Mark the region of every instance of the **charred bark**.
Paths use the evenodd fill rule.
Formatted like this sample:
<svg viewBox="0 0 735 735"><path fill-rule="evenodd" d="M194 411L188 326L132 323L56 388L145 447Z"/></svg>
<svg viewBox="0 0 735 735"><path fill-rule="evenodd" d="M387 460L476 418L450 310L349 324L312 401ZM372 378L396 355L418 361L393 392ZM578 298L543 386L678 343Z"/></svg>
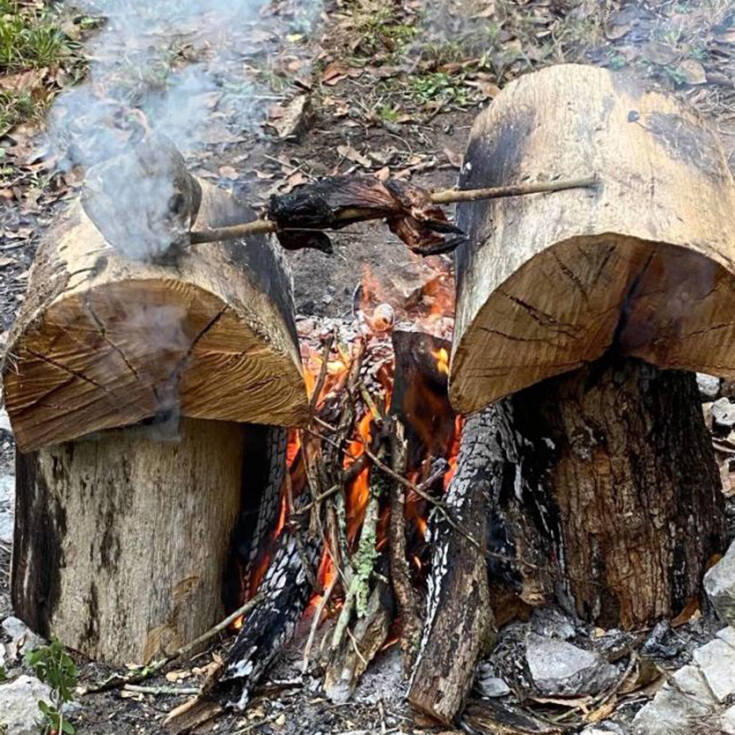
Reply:
<svg viewBox="0 0 735 735"><path fill-rule="evenodd" d="M658 369L639 360L609 355L585 368L540 383L492 406L497 433L495 474L489 528L490 572L508 583L528 602L534 604L555 594L561 604L584 619L604 627L635 628L653 623L658 617L675 617L698 592L707 559L724 547L723 500L709 435L703 421L695 379L691 373Z"/></svg>
<svg viewBox="0 0 735 735"><path fill-rule="evenodd" d="M461 442L457 473L452 480L446 497L445 518L439 508L433 512L430 525L433 548L431 573L429 577L424 627L408 695L411 704L442 722L451 722L461 707L471 685L477 660L488 646L494 627L494 621L489 599L485 549L487 503L493 476L493 456L490 450L493 413L487 410L472 415L467 421Z"/></svg>

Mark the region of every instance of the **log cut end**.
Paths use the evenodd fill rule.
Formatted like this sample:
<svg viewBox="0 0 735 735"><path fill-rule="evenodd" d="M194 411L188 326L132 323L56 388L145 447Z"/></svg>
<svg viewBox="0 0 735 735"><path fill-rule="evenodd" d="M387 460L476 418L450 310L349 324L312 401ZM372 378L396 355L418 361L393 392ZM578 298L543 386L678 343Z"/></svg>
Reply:
<svg viewBox="0 0 735 735"><path fill-rule="evenodd" d="M458 207L458 224L470 237L457 253L458 301L450 396L456 410L469 413L496 399L599 358L614 343L621 354L638 357L664 368L696 370L726 376L735 375L735 281L735 186L719 141L696 114L666 95L639 90L625 77L594 67L563 65L531 74L507 86L475 123L461 176L461 188L487 187L515 181L573 177L593 171L601 180L597 189L463 204Z"/></svg>
<svg viewBox="0 0 735 735"><path fill-rule="evenodd" d="M152 417L174 413L194 418L293 426L302 422L307 414L307 401L292 319L290 284L273 247L261 237L243 243L204 245L188 250L171 266L137 262L124 257L105 241L97 228L77 204L42 245L32 273L26 302L11 339L3 373L6 403L20 451L30 451L109 428L130 425ZM202 182L203 197L198 222L209 228L249 218L229 195Z"/></svg>

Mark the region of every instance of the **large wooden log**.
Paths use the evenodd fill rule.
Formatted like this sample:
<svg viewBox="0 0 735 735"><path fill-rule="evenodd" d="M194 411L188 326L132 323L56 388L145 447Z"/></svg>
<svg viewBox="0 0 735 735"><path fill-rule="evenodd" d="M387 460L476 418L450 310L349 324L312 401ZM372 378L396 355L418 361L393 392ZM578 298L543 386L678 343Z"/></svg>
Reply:
<svg viewBox="0 0 735 735"><path fill-rule="evenodd" d="M638 91L629 81L599 69L571 65L547 69L510 84L475 124L463 169L462 188L592 168L602 180L598 192L568 192L501 202L475 202L459 207L458 222L470 237L457 256L458 302L450 396L456 409L469 411L516 392L496 405L498 469L494 484L490 539L497 553L493 570L532 605L553 593L581 616L604 626L640 627L677 612L696 594L707 557L723 545L723 512L718 480L692 374L655 368L696 368L729 375L735 368L735 288L735 228L732 221L735 188L718 140L696 115L662 94Z"/></svg>
<svg viewBox="0 0 735 735"><path fill-rule="evenodd" d="M64 644L89 656L115 664L142 663L194 639L224 616L222 583L230 548L230 535L241 507L242 478L248 462L244 452L246 427L226 422L182 419L176 436L163 441L149 434L156 426L106 432L94 439L82 439L17 456L16 524L12 568L12 596L15 613L43 636L57 635Z"/></svg>
<svg viewBox="0 0 735 735"><path fill-rule="evenodd" d="M307 415L307 403L294 325L291 286L279 249L261 236L238 242L192 246L175 255L174 261L161 264L130 257L137 243L131 242L131 252L107 242L79 202L61 217L44 239L31 271L26 298L9 340L3 371L5 401L20 451L29 451L104 429L133 424L167 412L190 417L278 425L301 424ZM209 228L254 218L253 212L224 192L202 181L197 227ZM139 212L119 211L119 218L143 216ZM99 210L94 209L96 221L103 221Z"/></svg>
<svg viewBox="0 0 735 735"><path fill-rule="evenodd" d="M581 65L561 65L530 74L508 85L474 123L461 176L461 188L477 188L515 181L573 176L592 171L601 178L599 188L459 204L457 221L470 238L457 252L458 299L449 396L458 412L471 412L495 399L599 358L614 341L623 354L637 356L660 367L694 370L731 377L735 373L735 186L719 141L702 119L671 97L637 88L627 76Z"/></svg>

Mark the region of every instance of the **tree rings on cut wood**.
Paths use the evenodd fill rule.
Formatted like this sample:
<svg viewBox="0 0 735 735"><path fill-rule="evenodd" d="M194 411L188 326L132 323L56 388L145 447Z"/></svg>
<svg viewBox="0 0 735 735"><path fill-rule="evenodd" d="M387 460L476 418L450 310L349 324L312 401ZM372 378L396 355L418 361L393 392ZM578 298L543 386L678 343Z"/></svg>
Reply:
<svg viewBox="0 0 735 735"><path fill-rule="evenodd" d="M508 85L474 124L459 183L463 189L553 178L565 179L592 172L600 179L598 188L459 204L457 222L469 239L457 251L458 304L449 395L456 410L466 413L537 382L598 359L614 341L621 355L639 357L662 368L695 370L731 378L735 374L735 188L719 140L698 115L668 95L640 90L624 75L581 65L560 65L524 76Z"/></svg>
<svg viewBox="0 0 735 735"><path fill-rule="evenodd" d="M40 247L30 275L26 298L11 336L3 371L5 401L20 451L27 452L109 428L131 425L162 414L274 425L298 425L306 419L308 408L294 323L290 278L281 252L261 235L242 241L192 246L167 266L125 257L110 245L77 202L51 229ZM201 181L202 198L195 227L214 228L253 218L253 213L227 193Z"/></svg>

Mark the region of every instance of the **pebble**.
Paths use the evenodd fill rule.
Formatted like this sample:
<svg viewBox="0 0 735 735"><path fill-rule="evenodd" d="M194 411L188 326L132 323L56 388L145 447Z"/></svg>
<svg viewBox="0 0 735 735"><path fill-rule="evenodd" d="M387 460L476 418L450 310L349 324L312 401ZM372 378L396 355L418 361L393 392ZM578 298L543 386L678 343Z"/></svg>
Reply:
<svg viewBox="0 0 735 735"><path fill-rule="evenodd" d="M714 376L702 373L697 373L696 378L700 396L703 402L712 401L716 400L719 395L721 384L721 379Z"/></svg>

